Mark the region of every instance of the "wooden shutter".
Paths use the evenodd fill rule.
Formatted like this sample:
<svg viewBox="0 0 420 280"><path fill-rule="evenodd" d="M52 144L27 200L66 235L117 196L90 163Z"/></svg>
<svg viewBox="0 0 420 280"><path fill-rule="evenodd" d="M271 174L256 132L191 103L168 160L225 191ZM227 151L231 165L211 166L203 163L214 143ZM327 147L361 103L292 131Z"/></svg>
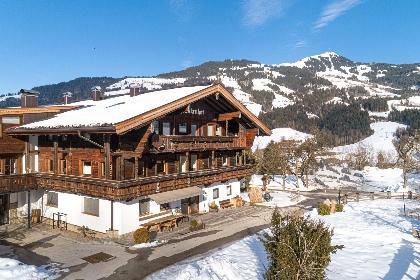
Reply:
<svg viewBox="0 0 420 280"><path fill-rule="evenodd" d="M99 216L99 199L89 198L84 198L84 211L82 212L89 214L97 216Z"/></svg>

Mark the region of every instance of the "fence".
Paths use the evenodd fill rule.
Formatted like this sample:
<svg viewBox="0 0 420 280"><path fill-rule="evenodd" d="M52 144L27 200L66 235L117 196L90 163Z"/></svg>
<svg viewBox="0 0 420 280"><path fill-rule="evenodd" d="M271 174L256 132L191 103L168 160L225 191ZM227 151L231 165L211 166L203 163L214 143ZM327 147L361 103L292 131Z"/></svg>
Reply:
<svg viewBox="0 0 420 280"><path fill-rule="evenodd" d="M404 199L402 198L411 199L419 199L420 197L420 193L414 193L411 191L406 192L408 193L402 192L394 192L389 191L385 192L381 192L377 193L372 192L368 193L355 193L354 195L350 195L346 194L342 196L339 196L338 201L339 204L346 204L350 202L370 201L374 200L383 199Z"/></svg>

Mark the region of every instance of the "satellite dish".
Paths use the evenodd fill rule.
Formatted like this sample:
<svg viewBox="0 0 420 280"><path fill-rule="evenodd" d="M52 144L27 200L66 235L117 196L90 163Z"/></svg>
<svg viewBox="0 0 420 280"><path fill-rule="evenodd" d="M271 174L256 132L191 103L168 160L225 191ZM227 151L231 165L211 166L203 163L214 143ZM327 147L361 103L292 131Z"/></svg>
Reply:
<svg viewBox="0 0 420 280"><path fill-rule="evenodd" d="M151 138L152 146L157 149L159 149L163 144L163 140L161 136L157 134L153 134Z"/></svg>

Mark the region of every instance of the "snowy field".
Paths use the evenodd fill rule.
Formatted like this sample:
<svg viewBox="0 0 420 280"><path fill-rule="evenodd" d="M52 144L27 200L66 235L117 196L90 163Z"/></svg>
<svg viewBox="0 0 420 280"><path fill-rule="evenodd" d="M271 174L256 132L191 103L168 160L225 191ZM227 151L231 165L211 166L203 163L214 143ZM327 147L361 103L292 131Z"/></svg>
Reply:
<svg viewBox="0 0 420 280"><path fill-rule="evenodd" d="M33 265L27 265L20 262L16 260L8 258L0 258L0 280L7 280L11 279L15 280L40 279L46 280L57 279L61 276L59 272L62 271L69 271L66 269L59 270L55 264L38 267Z"/></svg>
<svg viewBox="0 0 420 280"><path fill-rule="evenodd" d="M291 193L287 192L275 191L273 192L269 192L270 196L274 199L268 202L258 203L255 204L257 205L269 207L282 207L296 205L297 203L306 199L303 195L299 196L301 197L300 201L296 202L293 202L289 199L291 199ZM245 201L249 202L250 201L249 197L249 193L241 193L241 198Z"/></svg>
<svg viewBox="0 0 420 280"><path fill-rule="evenodd" d="M313 219L321 219L334 228L333 244L345 245L344 249L333 255L327 274L329 279L357 279L364 280L385 279L389 280L400 279L417 279L420 275L420 242L412 236L412 229L420 229L420 221L414 221L402 215L403 204L402 200L379 200L347 204L344 208L344 212L326 216L319 216L315 210L309 213ZM201 279L263 279L262 274L267 263L264 247L255 235L240 240L227 247L197 258L192 259L166 268L148 277L149 280L160 279ZM415 206L407 203L407 209Z"/></svg>

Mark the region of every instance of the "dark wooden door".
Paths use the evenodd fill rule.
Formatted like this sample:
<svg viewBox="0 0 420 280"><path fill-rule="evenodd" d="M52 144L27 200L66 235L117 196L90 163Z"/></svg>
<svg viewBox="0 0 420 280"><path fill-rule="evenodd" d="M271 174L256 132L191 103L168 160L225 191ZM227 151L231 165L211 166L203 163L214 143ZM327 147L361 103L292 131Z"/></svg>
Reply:
<svg viewBox="0 0 420 280"><path fill-rule="evenodd" d="M0 225L3 225L9 222L8 212L9 208L9 195L7 194L5 195L0 195Z"/></svg>

